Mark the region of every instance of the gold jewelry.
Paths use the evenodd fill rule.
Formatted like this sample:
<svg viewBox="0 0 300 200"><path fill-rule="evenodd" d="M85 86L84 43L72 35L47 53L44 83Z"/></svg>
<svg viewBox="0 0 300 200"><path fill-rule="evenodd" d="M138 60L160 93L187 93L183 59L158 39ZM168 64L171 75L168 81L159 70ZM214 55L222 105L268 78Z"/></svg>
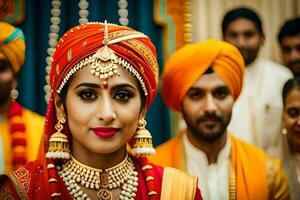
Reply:
<svg viewBox="0 0 300 200"><path fill-rule="evenodd" d="M108 46L109 41L108 36L108 31L107 22L105 19L104 34L103 47L98 50L90 59L91 59L91 73L96 76L105 81L104 85L107 84L108 78L111 78L114 74L118 75L119 73L117 69L118 69L118 60L116 56L113 52Z"/></svg>
<svg viewBox="0 0 300 200"><path fill-rule="evenodd" d="M58 173L65 183L70 193L74 198L78 198L87 199L87 195L82 192L79 185L83 186L90 189L97 190L97 195L99 199L104 200L112 199L112 194L111 190L115 188L122 187L122 191L119 199L133 198L135 197L135 193L137 190L138 182L137 173L135 170L134 164L127 154L126 157L122 162L115 166L104 170L90 167L81 163L73 157L66 163L62 167L62 168Z"/></svg>
<svg viewBox="0 0 300 200"><path fill-rule="evenodd" d="M16 100L19 94L18 90L15 88L14 88L10 91L10 95L11 99Z"/></svg>
<svg viewBox="0 0 300 200"><path fill-rule="evenodd" d="M152 141L152 137L149 131L145 128L146 126L146 121L143 117L143 119L140 119L138 123L138 129L135 135L134 136L134 142L133 147L131 151L132 154L136 156L145 156L150 155L155 153L155 149L153 148Z"/></svg>
<svg viewBox="0 0 300 200"><path fill-rule="evenodd" d="M70 151L69 147L68 140L67 136L61 132L63 128L63 126L62 124L66 122L66 120L64 116L62 116L59 114L57 118L58 118L58 121L56 125L55 124L55 128L57 131L53 134L52 134L49 140L49 146L47 154L46 152L46 156L47 158L60 159L69 159L70 157Z"/></svg>

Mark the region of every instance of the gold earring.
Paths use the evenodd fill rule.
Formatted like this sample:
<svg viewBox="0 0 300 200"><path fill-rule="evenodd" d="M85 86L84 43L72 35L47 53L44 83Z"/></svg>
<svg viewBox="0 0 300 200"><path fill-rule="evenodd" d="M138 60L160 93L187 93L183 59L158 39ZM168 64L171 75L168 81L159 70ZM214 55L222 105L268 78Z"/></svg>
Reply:
<svg viewBox="0 0 300 200"><path fill-rule="evenodd" d="M145 128L146 126L146 121L143 117L143 119L140 119L138 123L138 129L135 134L133 138L134 140L133 147L131 151L131 153L135 156L139 157L140 156L145 156L150 155L155 153L155 149L153 148L152 141L152 137L150 132Z"/></svg>
<svg viewBox="0 0 300 200"><path fill-rule="evenodd" d="M19 94L18 90L15 88L13 88L10 92L10 96L12 100L16 100Z"/></svg>
<svg viewBox="0 0 300 200"><path fill-rule="evenodd" d="M63 123L67 122L66 121L65 117L61 115L58 115L57 120L58 120L56 125L55 126L56 132L53 134L51 136L49 140L49 146L47 154L46 152L46 156L47 158L60 159L69 159L70 157L70 151L69 147L68 140L67 136L61 132L63 128Z"/></svg>
<svg viewBox="0 0 300 200"><path fill-rule="evenodd" d="M287 134L287 129L285 128L282 129L282 134L285 135Z"/></svg>

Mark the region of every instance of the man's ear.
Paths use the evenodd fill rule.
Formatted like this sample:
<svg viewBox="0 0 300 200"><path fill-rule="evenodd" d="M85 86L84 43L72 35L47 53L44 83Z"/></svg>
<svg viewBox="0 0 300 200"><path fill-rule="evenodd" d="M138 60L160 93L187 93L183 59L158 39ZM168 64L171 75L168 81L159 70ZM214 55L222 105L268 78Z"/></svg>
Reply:
<svg viewBox="0 0 300 200"><path fill-rule="evenodd" d="M63 99L56 94L55 98L54 99L55 106L56 110L56 113L60 113L61 114L66 115L64 108L64 104Z"/></svg>
<svg viewBox="0 0 300 200"><path fill-rule="evenodd" d="M15 89L17 88L17 77L14 77L12 84L12 88Z"/></svg>

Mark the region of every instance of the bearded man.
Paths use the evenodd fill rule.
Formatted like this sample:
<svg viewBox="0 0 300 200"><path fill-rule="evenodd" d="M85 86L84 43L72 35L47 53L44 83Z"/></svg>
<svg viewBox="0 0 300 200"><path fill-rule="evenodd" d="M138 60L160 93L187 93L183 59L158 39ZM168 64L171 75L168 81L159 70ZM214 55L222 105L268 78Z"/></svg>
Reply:
<svg viewBox="0 0 300 200"><path fill-rule="evenodd" d="M279 160L267 155L261 150L236 138L226 130L231 118L233 106L241 91L243 81L244 67L243 58L237 48L228 43L212 39L204 42L187 45L173 54L167 62L162 77L162 92L163 100L169 108L182 114L187 126L186 130L174 138L158 147L155 155L151 157L151 161L160 165L178 168L200 178L198 184L204 199L258 199L262 200L273 199L289 199L289 193L287 179Z"/></svg>

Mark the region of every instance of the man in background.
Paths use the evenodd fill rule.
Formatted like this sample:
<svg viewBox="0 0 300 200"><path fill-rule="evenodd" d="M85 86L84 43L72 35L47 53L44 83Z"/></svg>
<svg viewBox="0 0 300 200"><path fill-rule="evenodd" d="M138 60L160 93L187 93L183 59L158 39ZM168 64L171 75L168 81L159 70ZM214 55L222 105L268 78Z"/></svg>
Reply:
<svg viewBox="0 0 300 200"><path fill-rule="evenodd" d="M279 33L278 36L278 41L280 45L282 54L282 57L284 65L290 69L295 77L299 77L300 75L300 19L298 16L297 18L291 19L285 22L281 28Z"/></svg>
<svg viewBox="0 0 300 200"><path fill-rule="evenodd" d="M18 95L16 88L17 84L17 79L19 71L25 60L25 44L23 32L18 28L12 26L4 22L0 22L0 174L7 173L16 168L26 163L27 161L35 159L37 153L38 147L43 130L44 119L39 115L32 112L24 108L15 101Z"/></svg>
<svg viewBox="0 0 300 200"><path fill-rule="evenodd" d="M243 84L244 63L242 57L237 48L228 43L211 39L203 42L187 45L173 54L167 62L162 75L162 97L167 106L173 110L181 113L187 125L187 129L169 141L158 147L155 155L150 158L152 162L164 166L174 167L185 171L194 176L199 177L198 185L204 199L220 199L224 200L233 199L257 199L261 200L274 199L289 199L289 195L287 179L282 169L280 161L267 155L261 150L236 138L227 131L227 127L231 119L233 106L239 95Z"/></svg>
<svg viewBox="0 0 300 200"><path fill-rule="evenodd" d="M243 87L241 94L233 109L233 116L228 129L242 139L263 149L267 152L274 155L278 155L281 130L281 118L283 110L281 100L281 93L283 85L288 79L292 77L292 73L286 68L269 60L261 58L259 55L260 50L265 41L265 36L263 31L261 19L253 10L246 8L236 8L225 14L222 23L222 29L223 39L237 47L242 55L246 66Z"/></svg>

